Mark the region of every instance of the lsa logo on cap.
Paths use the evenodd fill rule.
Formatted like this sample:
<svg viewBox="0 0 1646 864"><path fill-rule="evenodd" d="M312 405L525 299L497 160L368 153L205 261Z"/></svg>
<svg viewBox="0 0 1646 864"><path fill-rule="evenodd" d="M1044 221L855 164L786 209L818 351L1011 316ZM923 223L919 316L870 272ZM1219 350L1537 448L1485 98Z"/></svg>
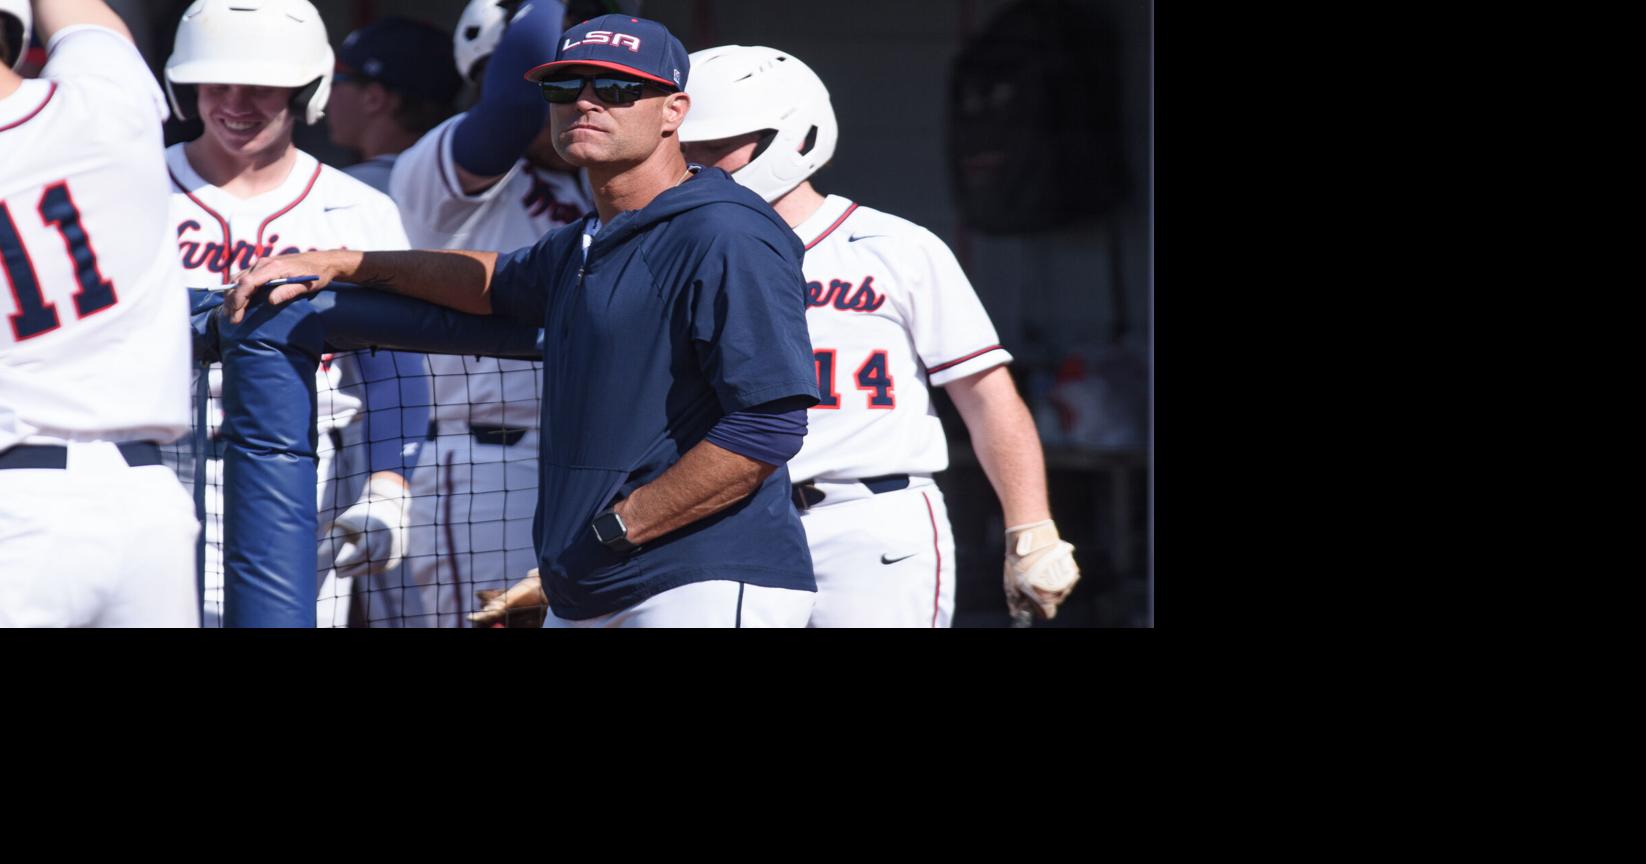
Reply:
<svg viewBox="0 0 1646 864"><path fill-rule="evenodd" d="M600 30L592 30L585 35L583 39L577 42L565 41L562 47L563 52L582 44L609 44L615 47L626 47L632 52L640 52L641 40L637 37L632 35Z"/></svg>

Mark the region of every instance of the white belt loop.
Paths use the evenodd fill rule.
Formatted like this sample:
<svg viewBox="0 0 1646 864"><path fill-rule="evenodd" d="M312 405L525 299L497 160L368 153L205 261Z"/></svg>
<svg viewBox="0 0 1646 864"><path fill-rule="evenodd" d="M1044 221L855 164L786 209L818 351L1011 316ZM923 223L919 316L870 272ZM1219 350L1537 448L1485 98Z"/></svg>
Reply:
<svg viewBox="0 0 1646 864"><path fill-rule="evenodd" d="M69 471L85 471L100 472L123 471L128 468L126 460L114 442L99 441L95 442L67 442L66 447L66 462L65 469Z"/></svg>

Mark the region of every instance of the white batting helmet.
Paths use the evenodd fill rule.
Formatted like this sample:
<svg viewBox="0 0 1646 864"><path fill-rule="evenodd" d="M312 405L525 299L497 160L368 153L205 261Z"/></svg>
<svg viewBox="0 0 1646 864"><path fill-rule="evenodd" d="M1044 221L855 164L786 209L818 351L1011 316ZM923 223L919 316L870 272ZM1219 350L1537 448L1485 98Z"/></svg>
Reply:
<svg viewBox="0 0 1646 864"><path fill-rule="evenodd" d="M462 13L453 34L454 59L458 73L467 81L474 81L476 68L480 60L490 56L500 40L510 18L514 0L470 0Z"/></svg>
<svg viewBox="0 0 1646 864"><path fill-rule="evenodd" d="M678 134L682 142L711 141L759 131L776 132L768 145L748 164L732 174L733 179L772 203L818 171L832 158L838 138L838 127L826 87L813 71L793 55L768 47L731 45L701 50L690 55L690 73L686 91L692 98L691 108Z"/></svg>
<svg viewBox="0 0 1646 864"><path fill-rule="evenodd" d="M15 70L20 68L28 48L32 17L30 0L0 0L0 44L5 45L12 57L11 67Z"/></svg>
<svg viewBox="0 0 1646 864"><path fill-rule="evenodd" d="M494 52L508 24L522 8L531 4L531 0L470 0L463 12L453 33L454 59L458 73L467 81L473 82L478 79L478 64ZM642 4L641 0L564 0L559 5L574 22L603 14L620 12L638 16Z"/></svg>
<svg viewBox="0 0 1646 864"><path fill-rule="evenodd" d="M193 107L192 85L211 83L298 88L293 107L302 110L305 123L314 124L324 115L335 61L321 17L309 0L196 0L184 11L177 33L174 50L165 67L166 90L178 117L185 120Z"/></svg>

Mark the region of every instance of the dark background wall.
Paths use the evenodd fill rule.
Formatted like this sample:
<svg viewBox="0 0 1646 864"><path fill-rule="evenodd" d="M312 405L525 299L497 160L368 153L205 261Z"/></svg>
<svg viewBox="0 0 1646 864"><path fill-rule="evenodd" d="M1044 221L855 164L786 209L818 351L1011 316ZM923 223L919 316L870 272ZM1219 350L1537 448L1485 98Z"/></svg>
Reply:
<svg viewBox="0 0 1646 864"><path fill-rule="evenodd" d="M1046 441L1054 514L1066 538L1075 544L1085 578L1053 626L1143 626L1153 623L1148 591L1146 399L1150 299L1149 197L1152 93L1153 5L1149 0L1073 0L1074 4L1112 31L1121 143L1114 153L1092 155L1118 161L1123 191L1107 218L1081 220L1029 234L990 237L963 224L952 187L945 141L951 62L1009 0L843 0L820 4L743 0L645 0L642 14L665 23L690 50L731 43L779 47L804 59L829 86L842 133L833 162L813 178L818 187L924 224L953 247L1017 362L1012 367ZM1001 626L1007 622L999 584L1003 528L997 503L966 442L965 428L945 397L937 400L951 438L953 467L938 479L948 499L958 541L957 626ZM418 17L450 30L465 5L459 0L316 0L335 45L353 28L390 13ZM112 0L129 21L157 73L168 51L185 0ZM318 127L300 133L299 145L332 164L348 164ZM1096 82L1072 80L1060 99L1092 99ZM172 141L194 134L180 126L170 131Z"/></svg>

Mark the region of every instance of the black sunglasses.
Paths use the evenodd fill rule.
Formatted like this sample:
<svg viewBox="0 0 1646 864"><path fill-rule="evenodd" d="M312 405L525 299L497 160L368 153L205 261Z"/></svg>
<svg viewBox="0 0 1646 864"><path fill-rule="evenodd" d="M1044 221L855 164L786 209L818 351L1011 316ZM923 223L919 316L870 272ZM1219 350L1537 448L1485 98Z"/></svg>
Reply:
<svg viewBox="0 0 1646 864"><path fill-rule="evenodd" d="M575 102L580 97L585 83L590 83L596 96L605 103L615 105L629 105L640 99L648 83L637 79L607 75L586 77L574 76L559 76L539 82L544 100L554 104L566 104Z"/></svg>

